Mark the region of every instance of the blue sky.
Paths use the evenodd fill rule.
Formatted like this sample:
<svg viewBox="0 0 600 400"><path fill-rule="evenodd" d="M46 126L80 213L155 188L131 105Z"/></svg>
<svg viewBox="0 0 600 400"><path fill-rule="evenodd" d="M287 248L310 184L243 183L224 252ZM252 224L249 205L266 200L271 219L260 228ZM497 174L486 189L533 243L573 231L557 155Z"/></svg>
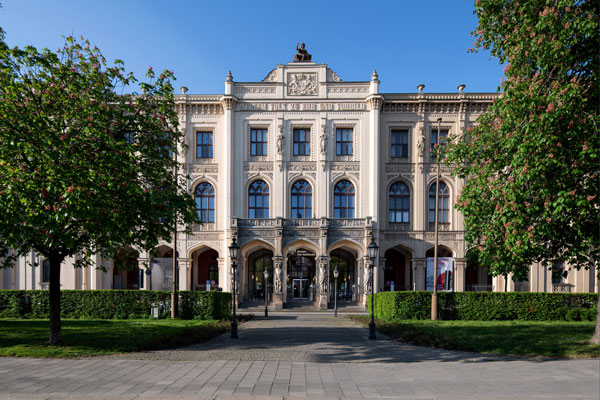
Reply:
<svg viewBox="0 0 600 400"><path fill-rule="evenodd" d="M471 54L466 51L474 40L469 34L477 25L472 1L455 0L387 1L235 1L205 1L101 0L1 0L0 25L6 32L6 39L9 45L46 47L55 50L63 44L62 35L84 36L101 49L107 60L124 59L127 68L140 77L149 65L155 69L173 69L177 78L174 87L187 86L190 93L212 94L223 93L227 71L231 70L235 81L261 81L276 64L284 64L292 61L297 41L304 42L315 63L327 63L344 81L369 81L372 69L377 69L381 82L381 91L390 93L415 92L419 83L426 84L425 92L456 92L459 84L466 84L465 92L496 92L502 76L502 67L486 53Z"/></svg>

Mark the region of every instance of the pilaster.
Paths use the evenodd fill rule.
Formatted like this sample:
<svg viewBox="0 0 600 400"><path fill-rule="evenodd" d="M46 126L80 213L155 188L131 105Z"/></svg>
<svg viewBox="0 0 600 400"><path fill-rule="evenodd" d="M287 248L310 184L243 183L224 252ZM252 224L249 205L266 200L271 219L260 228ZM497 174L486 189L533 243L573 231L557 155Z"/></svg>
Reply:
<svg viewBox="0 0 600 400"><path fill-rule="evenodd" d="M413 286L414 284L414 290L425 290L425 285L426 263L426 258L412 258L412 264L414 281Z"/></svg>
<svg viewBox="0 0 600 400"><path fill-rule="evenodd" d="M465 285L466 273L467 261L466 259L456 258L454 261L454 267L455 271L454 276L454 291L459 292L465 291Z"/></svg>
<svg viewBox="0 0 600 400"><path fill-rule="evenodd" d="M380 110L383 104L383 97L379 95L371 95L366 99L367 105L370 111L369 116L369 189L369 214L374 221L378 221L380 182L379 183L380 174Z"/></svg>

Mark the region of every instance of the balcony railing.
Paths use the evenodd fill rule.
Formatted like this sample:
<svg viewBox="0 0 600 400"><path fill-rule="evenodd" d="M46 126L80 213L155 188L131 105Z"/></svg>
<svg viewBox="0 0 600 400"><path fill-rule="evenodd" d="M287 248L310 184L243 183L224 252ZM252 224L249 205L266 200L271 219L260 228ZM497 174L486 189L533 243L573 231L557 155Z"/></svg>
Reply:
<svg viewBox="0 0 600 400"><path fill-rule="evenodd" d="M570 293L572 289L573 285L566 283L553 283L552 286L552 292L557 292Z"/></svg>

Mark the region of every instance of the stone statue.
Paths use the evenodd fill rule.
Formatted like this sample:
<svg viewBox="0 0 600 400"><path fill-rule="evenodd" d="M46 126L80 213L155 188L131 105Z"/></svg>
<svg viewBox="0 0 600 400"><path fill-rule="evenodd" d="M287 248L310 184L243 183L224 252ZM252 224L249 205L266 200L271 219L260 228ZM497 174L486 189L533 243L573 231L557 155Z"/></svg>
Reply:
<svg viewBox="0 0 600 400"><path fill-rule="evenodd" d="M326 266L327 265L323 263L321 264L320 265L319 276L320 290L320 294L327 294L328 292L328 270Z"/></svg>
<svg viewBox="0 0 600 400"><path fill-rule="evenodd" d="M294 62L310 62L311 60L311 56L307 51L305 48L305 44L303 43L300 44L300 47L298 47L298 42L296 48L297 49L297 53L294 57Z"/></svg>
<svg viewBox="0 0 600 400"><path fill-rule="evenodd" d="M320 147L321 153L325 154L326 152L327 141L327 137L325 133L323 133L320 137Z"/></svg>
<svg viewBox="0 0 600 400"><path fill-rule="evenodd" d="M274 278L275 278L274 289L275 294L281 294L282 292L282 276L281 263L276 261L275 265L275 269Z"/></svg>
<svg viewBox="0 0 600 400"><path fill-rule="evenodd" d="M418 155L422 157L424 155L425 141L425 137L422 135L420 135L417 140L417 143Z"/></svg>
<svg viewBox="0 0 600 400"><path fill-rule="evenodd" d="M278 135L277 142L277 150L280 155L283 151L283 141L284 137L281 133Z"/></svg>

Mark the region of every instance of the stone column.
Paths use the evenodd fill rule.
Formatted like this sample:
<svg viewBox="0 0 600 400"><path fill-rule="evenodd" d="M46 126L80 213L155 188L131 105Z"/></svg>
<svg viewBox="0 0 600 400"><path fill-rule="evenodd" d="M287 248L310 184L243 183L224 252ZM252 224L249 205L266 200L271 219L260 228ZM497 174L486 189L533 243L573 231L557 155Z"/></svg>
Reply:
<svg viewBox="0 0 600 400"><path fill-rule="evenodd" d="M190 284L191 280L189 279L190 275L191 260L189 258L185 258L181 257L183 258L178 258L178 277L179 281L178 290L190 290Z"/></svg>
<svg viewBox="0 0 600 400"><path fill-rule="evenodd" d="M279 310L283 308L283 291L285 287L285 281L283 267L283 256L274 256L273 259L273 288L272 309Z"/></svg>
<svg viewBox="0 0 600 400"><path fill-rule="evenodd" d="M463 258L455 258L454 263L454 291L459 292L465 291L466 270L467 264L467 260Z"/></svg>
<svg viewBox="0 0 600 400"><path fill-rule="evenodd" d="M215 135L215 139L216 144L221 146L220 155L223 181L220 183L221 191L221 223L224 230L230 227L232 218L235 217L233 200L234 192L234 155L236 148L235 144L234 119L234 111L235 105L238 99L233 95L233 90L234 84L231 72L229 71L226 78L225 85L225 95L220 98L221 105L223 110L223 130L222 135ZM231 266L228 247L231 242L231 237L230 240L223 243L222 253L225 259L225 264ZM232 286L224 287L224 290L232 291ZM227 285L230 285L232 281L227 278ZM231 278L230 274L227 275Z"/></svg>
<svg viewBox="0 0 600 400"><path fill-rule="evenodd" d="M426 264L426 258L413 258L412 263L414 282L414 290L425 290L425 286Z"/></svg>
<svg viewBox="0 0 600 400"><path fill-rule="evenodd" d="M380 185L379 181L380 171L380 110L383 104L383 98L378 94L379 82L376 71L373 71L371 82L371 93L367 100L367 105L370 111L369 118L369 182L370 186L367 188L362 188L369 190L369 203L368 212L375 222L380 220L378 218Z"/></svg>
<svg viewBox="0 0 600 400"><path fill-rule="evenodd" d="M329 293L329 256L319 256L319 270L318 283L319 281L318 290L319 296L318 305L319 309L323 310L327 309Z"/></svg>

